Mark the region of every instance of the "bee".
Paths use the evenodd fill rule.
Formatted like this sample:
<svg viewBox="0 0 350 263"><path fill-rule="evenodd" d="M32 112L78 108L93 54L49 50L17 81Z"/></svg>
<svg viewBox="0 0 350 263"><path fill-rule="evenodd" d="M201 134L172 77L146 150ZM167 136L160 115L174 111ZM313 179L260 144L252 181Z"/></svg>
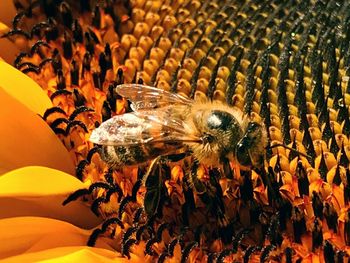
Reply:
<svg viewBox="0 0 350 263"><path fill-rule="evenodd" d="M224 161L235 162L245 168L263 167L265 151L268 141L266 129L263 124L252 120L240 110L218 102L198 102L177 94L153 87L139 84L122 84L115 87L116 92L130 101L133 112L115 116L104 122L90 134L90 141L101 146L102 159L112 168L116 168L126 165L136 165L144 163L161 156L179 154L192 155L198 162L215 167L220 166Z"/></svg>

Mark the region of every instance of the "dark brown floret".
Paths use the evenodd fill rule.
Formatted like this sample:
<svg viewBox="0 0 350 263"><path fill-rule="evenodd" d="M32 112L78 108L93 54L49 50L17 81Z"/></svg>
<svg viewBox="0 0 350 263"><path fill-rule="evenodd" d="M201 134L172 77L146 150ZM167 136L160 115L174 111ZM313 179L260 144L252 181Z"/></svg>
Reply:
<svg viewBox="0 0 350 263"><path fill-rule="evenodd" d="M151 238L153 239L149 239L146 244L145 249L145 254L152 256L155 256L156 254L156 253L152 247L156 242L157 244L157 242L156 238Z"/></svg>
<svg viewBox="0 0 350 263"><path fill-rule="evenodd" d="M297 207L294 207L292 214L292 218L294 234L294 241L298 243L301 243L301 237L305 232L306 234L306 224L304 215L303 211L299 210L301 209Z"/></svg>
<svg viewBox="0 0 350 263"><path fill-rule="evenodd" d="M338 226L338 222L337 221L338 217L337 213L335 209L331 203L326 202L324 206L323 212L324 216L326 219L328 227L336 233L337 231Z"/></svg>
<svg viewBox="0 0 350 263"><path fill-rule="evenodd" d="M312 194L312 205L315 216L322 220L323 218L323 202L320 195L316 192L314 191Z"/></svg>
<svg viewBox="0 0 350 263"><path fill-rule="evenodd" d="M46 65L50 63L50 65L53 61L53 59L51 58L46 58L44 59L40 62L39 67L41 69Z"/></svg>
<svg viewBox="0 0 350 263"><path fill-rule="evenodd" d="M77 200L78 198L83 196L92 194L92 192L98 189L102 189L100 188L107 190L107 191L111 189L111 186L108 184L104 182L96 182L92 184L91 184L89 188L87 189L80 189L69 195L63 203L63 205L65 205L72 201ZM100 199L99 201L101 201Z"/></svg>
<svg viewBox="0 0 350 263"><path fill-rule="evenodd" d="M62 205L65 205L73 201L77 200L77 199L90 193L88 189L80 189L71 194L63 201Z"/></svg>
<svg viewBox="0 0 350 263"><path fill-rule="evenodd" d="M126 212L125 210L128 205L132 200L130 199L133 199L129 196L125 196L127 197L124 197L121 201L119 205L118 213L116 214L118 214L118 218L122 218L123 213Z"/></svg>
<svg viewBox="0 0 350 263"><path fill-rule="evenodd" d="M144 211L143 207L139 207L141 208L138 208L134 214L133 219L133 224L136 224L134 225L138 224L141 219L143 215Z"/></svg>
<svg viewBox="0 0 350 263"><path fill-rule="evenodd" d="M59 8L60 16L61 14L63 24L68 28L71 28L73 21L73 14L71 8L68 3L63 1L60 5Z"/></svg>
<svg viewBox="0 0 350 263"><path fill-rule="evenodd" d="M101 204L105 204L109 202L109 200L108 200L104 197L99 197L97 198L93 201L93 202L90 207L91 210L96 216L100 216L100 212L99 211Z"/></svg>
<svg viewBox="0 0 350 263"><path fill-rule="evenodd" d="M293 252L292 248L288 247L284 250L284 251L286 259L286 263L292 263L292 260Z"/></svg>
<svg viewBox="0 0 350 263"><path fill-rule="evenodd" d="M47 42L42 40L39 40L33 44L30 50L31 55L33 55L37 53L40 55L40 50L42 47L46 47L47 49L51 49L51 47Z"/></svg>
<svg viewBox="0 0 350 263"><path fill-rule="evenodd" d="M166 258L169 257L169 254L167 250L165 249L159 256L157 262L157 263L161 263L165 262Z"/></svg>
<svg viewBox="0 0 350 263"><path fill-rule="evenodd" d="M199 244L196 242L192 242L188 244L182 249L181 262L181 263L185 263L187 260L191 251L197 247L198 247Z"/></svg>
<svg viewBox="0 0 350 263"><path fill-rule="evenodd" d="M102 234L102 230L98 228L94 230L90 236L88 242L87 241L87 246L94 247L99 236L100 235Z"/></svg>
<svg viewBox="0 0 350 263"><path fill-rule="evenodd" d="M328 170L325 159L324 154L322 149L321 154L321 159L319 167L319 172L321 176L321 178L325 181L327 180L326 177Z"/></svg>
<svg viewBox="0 0 350 263"><path fill-rule="evenodd" d="M75 120L73 121L71 121L67 126L66 130L66 134L69 135L71 132L71 130L77 127L79 127L86 133L88 133L88 130L86 126L83 122Z"/></svg>
<svg viewBox="0 0 350 263"><path fill-rule="evenodd" d="M299 161L297 167L296 174L298 178L298 186L299 192L302 197L304 195L308 196L309 194L309 181L307 175L307 173L301 161Z"/></svg>
<svg viewBox="0 0 350 263"><path fill-rule="evenodd" d="M105 121L111 118L112 116L112 109L109 102L108 101L104 101L102 111L102 121Z"/></svg>
<svg viewBox="0 0 350 263"><path fill-rule="evenodd" d="M83 30L81 26L78 21L78 20L75 19L72 24L72 26L73 38L76 43L83 43Z"/></svg>
<svg viewBox="0 0 350 263"><path fill-rule="evenodd" d="M46 110L43 116L43 119L46 120L47 120L50 115L55 113L59 113L63 115L66 115L65 111L62 108L58 107L53 107L51 108Z"/></svg>
<svg viewBox="0 0 350 263"><path fill-rule="evenodd" d="M324 256L325 262L330 263L335 263L335 253L334 249L332 245L329 241L325 241L324 245L323 249L324 247Z"/></svg>
<svg viewBox="0 0 350 263"><path fill-rule="evenodd" d="M28 66L20 71L22 71L22 73L26 74L30 72L35 74L38 75L40 74L40 69L38 67L34 66L35 67L29 66Z"/></svg>
<svg viewBox="0 0 350 263"><path fill-rule="evenodd" d="M80 161L76 168L76 175L78 179L82 181L83 180L86 166L90 165L88 164L90 163L86 160L81 160L83 161Z"/></svg>
<svg viewBox="0 0 350 263"><path fill-rule="evenodd" d="M312 231L312 248L314 252L317 248L318 248L322 246L323 240L322 226L319 220L319 219L316 218L314 221L314 223Z"/></svg>
<svg viewBox="0 0 350 263"><path fill-rule="evenodd" d="M142 240L142 237L145 239L143 240L147 240L153 237L154 235L154 233L153 228L146 224L139 226L139 227L136 232L135 237L138 242Z"/></svg>
<svg viewBox="0 0 350 263"><path fill-rule="evenodd" d="M94 112L94 109L86 107L87 106L78 106L80 107L76 107L76 108L72 114L70 115L69 120L71 121L75 120L76 117L81 114L88 112Z"/></svg>
<svg viewBox="0 0 350 263"><path fill-rule="evenodd" d="M348 205L350 200L350 171L348 166L347 165L346 172L346 178L345 182L346 182L344 185L344 201L346 205Z"/></svg>
<svg viewBox="0 0 350 263"><path fill-rule="evenodd" d="M58 118L50 124L50 127L53 129L57 128L59 125L63 124L67 125L69 122L70 121L65 118Z"/></svg>
<svg viewBox="0 0 350 263"><path fill-rule="evenodd" d="M25 15L26 15L25 12L21 11L22 12L18 12L15 16L12 21L12 25L13 29L17 29L20 22Z"/></svg>
<svg viewBox="0 0 350 263"><path fill-rule="evenodd" d="M342 183L342 179L340 173L340 167L339 162L336 167L335 174L333 180L333 182L331 183L338 185L338 186Z"/></svg>
<svg viewBox="0 0 350 263"><path fill-rule="evenodd" d="M102 232L106 232L108 228L112 225L116 224L122 228L123 229L124 229L124 225L123 224L121 220L120 222L120 219L113 217L108 219L103 223L101 228Z"/></svg>
<svg viewBox="0 0 350 263"><path fill-rule="evenodd" d="M260 261L261 263L266 262L269 258L271 251L273 251L276 247L273 245L268 245L262 248L264 249L261 250Z"/></svg>
<svg viewBox="0 0 350 263"><path fill-rule="evenodd" d="M234 253L235 252L231 249L225 249L223 250L219 253L217 258L216 261L216 262L221 263L226 262L225 259L227 257Z"/></svg>
<svg viewBox="0 0 350 263"><path fill-rule="evenodd" d="M22 36L26 38L26 39L30 39L31 37L29 33L21 29L13 29L6 33L1 36L1 38L6 38L14 36Z"/></svg>
<svg viewBox="0 0 350 263"><path fill-rule="evenodd" d="M244 263L248 263L250 259L250 258L255 251L259 249L258 248L254 246L249 246L244 252L243 261Z"/></svg>

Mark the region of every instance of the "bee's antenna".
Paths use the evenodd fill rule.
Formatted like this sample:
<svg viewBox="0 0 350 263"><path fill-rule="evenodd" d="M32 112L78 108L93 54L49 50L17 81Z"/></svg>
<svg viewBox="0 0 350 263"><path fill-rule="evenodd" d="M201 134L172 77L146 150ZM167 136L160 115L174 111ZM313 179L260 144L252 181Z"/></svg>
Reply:
<svg viewBox="0 0 350 263"><path fill-rule="evenodd" d="M299 151L295 149L290 147L283 144L273 144L275 145L270 146L272 145L267 146L266 149L271 149L277 147L282 147L289 150L294 152L308 159L312 159L310 158L312 157Z"/></svg>

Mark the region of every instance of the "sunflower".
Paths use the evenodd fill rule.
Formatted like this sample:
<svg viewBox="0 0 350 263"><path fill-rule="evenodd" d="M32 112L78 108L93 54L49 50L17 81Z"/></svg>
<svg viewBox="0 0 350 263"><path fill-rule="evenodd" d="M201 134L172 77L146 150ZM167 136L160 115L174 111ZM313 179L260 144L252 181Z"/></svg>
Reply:
<svg viewBox="0 0 350 263"><path fill-rule="evenodd" d="M86 260L96 262L120 261L201 262L342 262L350 259L350 170L349 166L350 150L349 85L350 45L349 2L327 1L226 1L172 0L38 1L4 1L5 9L17 13L1 17L5 23L0 23L1 56L8 62L0 61L0 84L1 154L0 201L2 205L0 228L4 246L0 248L0 258L12 262L25 262L46 260L69 261ZM111 168L101 157L100 147L89 142L90 133L103 122L114 116L131 111L128 100L115 93L115 86L124 83L148 84L196 100L218 100L238 109L251 118L265 125L269 140L263 168L242 171L237 163L231 163L223 170L187 159L164 163L151 169L146 165ZM144 183L141 179L147 171L153 179Z"/></svg>

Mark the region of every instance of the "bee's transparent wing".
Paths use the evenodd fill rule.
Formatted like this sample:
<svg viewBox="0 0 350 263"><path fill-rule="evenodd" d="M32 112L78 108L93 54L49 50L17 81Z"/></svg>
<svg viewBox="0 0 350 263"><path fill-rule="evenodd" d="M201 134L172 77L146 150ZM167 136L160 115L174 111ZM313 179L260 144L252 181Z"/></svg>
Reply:
<svg viewBox="0 0 350 263"><path fill-rule="evenodd" d="M143 144L162 143L166 143L197 142L201 142L201 139L189 133L190 129L186 123L178 114L174 112L174 107L167 107L151 110L146 110L137 112L127 113L122 115L118 115L104 122L96 129L92 133L90 137L90 141L97 144L102 145L123 146Z"/></svg>
<svg viewBox="0 0 350 263"><path fill-rule="evenodd" d="M127 99L132 103L131 106L132 110L137 111L142 110L159 108L164 107L170 105L178 104L183 105L192 105L193 101L178 94L172 93L155 87L147 86L139 84L121 84L123 85L118 85L115 89L116 92Z"/></svg>

